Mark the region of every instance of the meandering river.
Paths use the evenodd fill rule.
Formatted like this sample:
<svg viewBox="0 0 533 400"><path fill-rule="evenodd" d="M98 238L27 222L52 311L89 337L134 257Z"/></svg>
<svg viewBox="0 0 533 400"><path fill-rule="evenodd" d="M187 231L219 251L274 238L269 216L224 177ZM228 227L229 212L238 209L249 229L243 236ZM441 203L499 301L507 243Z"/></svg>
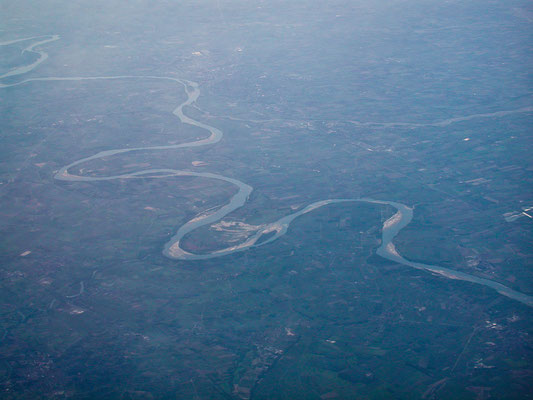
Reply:
<svg viewBox="0 0 533 400"><path fill-rule="evenodd" d="M182 85L188 98L174 109L173 113L182 123L196 126L208 132L209 136L200 140L173 145L113 149L100 152L73 162L61 168L55 175L55 179L74 182L101 181L147 178L159 179L171 177L190 176L219 180L235 185L239 189L227 203L215 211L202 214L182 225L164 247L163 253L169 258L179 260L198 260L224 256L256 247L267 245L285 234L293 220L316 209L333 204L362 202L392 206L398 211L382 225L382 242L376 252L379 256L406 266L427 271L451 279L466 281L491 288L503 295L533 308L533 297L514 290L498 282L443 267L415 262L405 259L396 249L392 240L410 223L413 217L413 209L404 204L398 202L366 198L348 199L329 199L313 203L274 222L261 225L256 232L239 244L204 254L197 254L184 250L181 245L182 240L186 235L194 230L221 220L227 215L245 204L253 189L250 185L236 179L213 173L204 173L170 169L149 169L126 174L99 177L76 175L69 172L72 168L89 161L101 158L129 152L166 150L204 146L217 143L224 135L219 129L191 118L184 114L184 107L194 104L200 95L200 90L197 83L191 81L169 77L124 75L120 76L70 77L51 77L31 78L8 84L0 84L0 89L38 82L63 81L121 80L165 80ZM35 68L49 56L45 52L33 50L37 46L59 39L57 35L29 45L24 51L34 51L40 56L34 63L16 68L0 76L0 79L26 74ZM0 45L7 45L26 40L32 40L38 38L26 38L0 43ZM460 121L479 116L486 118L489 114L480 114L475 116L455 118ZM513 112L522 112L531 111L528 107ZM511 112L498 112L494 116L506 115ZM260 241L263 236L268 234L268 239Z"/></svg>

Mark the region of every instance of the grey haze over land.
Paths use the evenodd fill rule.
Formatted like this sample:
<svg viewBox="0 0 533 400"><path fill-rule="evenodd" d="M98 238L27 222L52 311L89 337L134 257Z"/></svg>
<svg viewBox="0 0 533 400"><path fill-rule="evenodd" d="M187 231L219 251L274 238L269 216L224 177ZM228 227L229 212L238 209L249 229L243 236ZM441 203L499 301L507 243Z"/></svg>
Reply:
<svg viewBox="0 0 533 400"><path fill-rule="evenodd" d="M527 371L531 361L531 181L530 13L527 2L405 2L154 2L72 4L61 2L2 4L4 25L0 38L0 84L3 154L0 170L3 234L1 270L3 293L1 390L13 398L296 398L431 398L521 398L531 392Z"/></svg>

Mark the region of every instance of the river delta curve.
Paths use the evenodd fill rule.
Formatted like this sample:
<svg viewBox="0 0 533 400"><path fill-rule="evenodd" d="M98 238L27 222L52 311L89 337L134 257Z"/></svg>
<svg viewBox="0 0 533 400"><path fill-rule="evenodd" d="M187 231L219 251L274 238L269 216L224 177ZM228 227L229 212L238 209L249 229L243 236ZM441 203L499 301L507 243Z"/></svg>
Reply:
<svg viewBox="0 0 533 400"><path fill-rule="evenodd" d="M253 235L240 244L203 254L197 254L186 251L181 246L181 240L189 233L203 226L213 224L245 204L253 190L251 186L236 179L213 173L203 173L171 169L151 169L125 174L101 177L92 177L72 174L68 171L73 167L92 160L133 151L152 151L205 146L219 142L223 136L223 132L216 128L186 116L182 109L196 102L200 95L200 90L197 82L169 77L124 75L118 76L73 77L51 77L31 78L8 84L0 84L0 88L12 87L34 82L110 80L130 79L145 80L166 80L183 85L187 99L174 109L173 113L182 123L192 125L208 131L210 135L206 138L182 144L114 149L99 152L93 155L73 162L59 169L54 178L58 180L74 182L105 181L120 179L161 178L184 176L192 176L225 181L238 187L238 192L232 196L229 202L216 211L198 216L182 225L164 246L163 254L169 258L177 260L200 260L223 256L268 244L285 234L293 220L316 209L332 204L362 202L392 206L398 211L382 225L382 241L376 252L380 256L391 261L413 268L430 272L451 279L466 281L488 287L507 297L533 308L533 297L514 290L498 282L443 267L415 262L405 259L396 249L392 240L410 223L413 217L413 209L401 203L367 198L349 199L331 199L315 202L296 212L264 225ZM13 40L8 42L0 42L0 46L45 37L49 38L30 45L23 50L36 52L40 56L33 64L18 67L0 76L0 79L25 74L33 70L49 56L44 51L34 50L37 46L60 39L58 35L45 36ZM264 242L258 242L264 234L276 232ZM524 108L513 112L529 112L531 108ZM510 112L494 113L496 117ZM458 121L470 118L461 116ZM484 117L488 114L478 114Z"/></svg>

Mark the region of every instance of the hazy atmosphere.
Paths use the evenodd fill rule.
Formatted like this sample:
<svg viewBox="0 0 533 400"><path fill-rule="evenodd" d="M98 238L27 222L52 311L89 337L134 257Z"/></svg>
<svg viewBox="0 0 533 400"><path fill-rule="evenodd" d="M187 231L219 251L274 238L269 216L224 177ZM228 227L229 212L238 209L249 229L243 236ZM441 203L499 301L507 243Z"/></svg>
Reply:
<svg viewBox="0 0 533 400"><path fill-rule="evenodd" d="M0 399L33 399L237 399L333 400L340 399L533 399L533 101L532 86L533 6L526 0L349 0L50 1L0 1Z"/></svg>

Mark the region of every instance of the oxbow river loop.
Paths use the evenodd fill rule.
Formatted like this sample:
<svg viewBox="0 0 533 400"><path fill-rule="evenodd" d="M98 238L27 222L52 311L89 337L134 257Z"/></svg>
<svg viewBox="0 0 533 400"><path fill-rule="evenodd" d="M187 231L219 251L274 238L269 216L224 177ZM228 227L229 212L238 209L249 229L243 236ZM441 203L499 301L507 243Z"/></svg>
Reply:
<svg viewBox="0 0 533 400"><path fill-rule="evenodd" d="M184 108L195 103L201 93L198 84L189 80L160 76L149 76L124 75L119 76L67 77L41 77L24 79L14 83L0 83L0 88L6 88L41 82L66 81L137 80L165 80L182 86L187 96L186 100L174 109L173 114L182 122L205 130L210 136L200 140L179 144L106 150L73 162L59 169L55 176L57 180L74 182L107 181L122 179L137 179L141 178L162 179L170 177L190 176L223 181L235 185L239 190L227 203L215 211L202 214L179 227L175 235L165 244L163 254L169 258L179 260L199 260L219 257L269 244L286 233L291 223L298 217L330 204L356 204L361 202L391 206L396 209L396 213L382 224L382 243L376 251L379 256L394 262L413 268L430 272L451 279L465 281L485 286L495 290L502 295L518 301L533 308L533 297L514 290L498 282L444 267L410 261L402 256L395 248L393 241L400 231L410 223L413 217L413 209L402 203L368 198L346 199L328 199L313 203L296 212L281 218L274 222L264 224L251 236L240 244L203 254L192 253L182 248L181 243L185 236L196 229L219 221L227 215L245 204L253 190L251 186L239 180L214 173L203 173L172 169L148 169L126 174L99 177L76 175L69 172L72 168L92 160L108 157L129 152L165 150L205 146L217 143L223 137L223 132L219 129L191 118L184 114ZM0 42L2 46L25 41L38 40L23 50L38 54L38 59L32 64L15 68L0 76L0 81L25 74L33 70L49 56L43 51L35 49L39 46L59 39L58 35L53 35ZM456 118L457 121L480 117L500 116L516 112L530 112L530 108ZM267 240L260 241L261 237L266 234L270 235Z"/></svg>

